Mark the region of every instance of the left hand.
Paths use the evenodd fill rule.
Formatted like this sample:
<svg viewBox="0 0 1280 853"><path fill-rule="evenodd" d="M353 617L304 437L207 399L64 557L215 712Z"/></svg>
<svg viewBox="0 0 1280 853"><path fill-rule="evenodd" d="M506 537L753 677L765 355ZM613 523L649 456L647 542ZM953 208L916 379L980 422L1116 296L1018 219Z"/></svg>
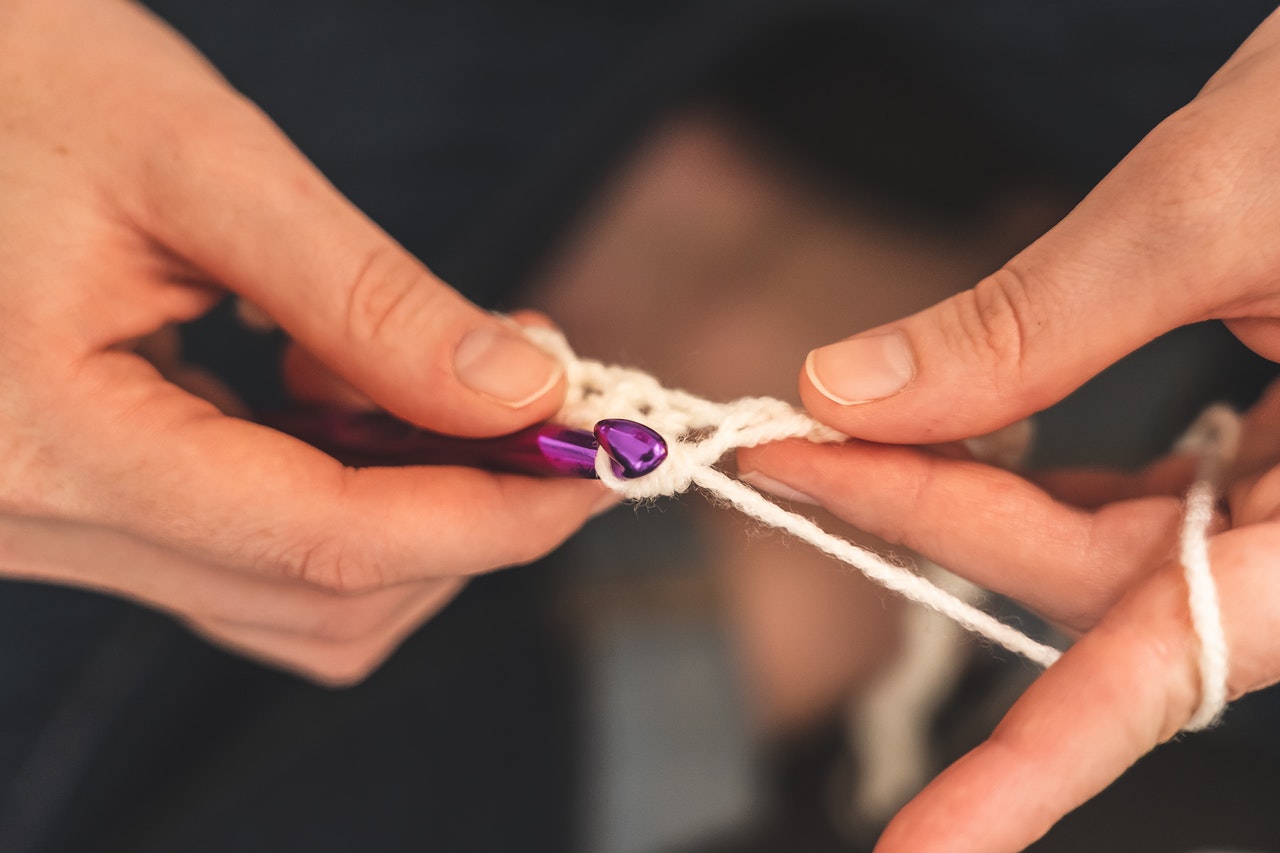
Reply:
<svg viewBox="0 0 1280 853"><path fill-rule="evenodd" d="M1017 851L1035 841L1060 818L1102 790L1145 753L1183 728L1199 703L1197 641L1189 621L1187 590L1176 556L1182 494L1193 476L1194 459L1170 455L1135 476L1088 471L1047 475L1039 484L1004 470L930 450L856 442L837 446L790 442L739 452L740 470L759 473L808 496L856 526L913 549L985 587L1015 598L1080 639L1021 696L989 739L942 773L893 820L881 839L877 851ZM1242 448L1210 551L1230 653L1229 691L1232 699L1280 681L1280 573L1274 571L1280 536L1280 382L1246 417Z"/></svg>
<svg viewBox="0 0 1280 853"><path fill-rule="evenodd" d="M110 592L167 612L227 648L325 683L348 684L369 675L405 636L444 605L471 575L531 561L555 548L609 498L596 483L504 475L457 466L349 467L300 441L237 416L244 413L217 383L181 364L172 326L198 318L230 293L256 304L298 343L288 375L300 393L299 352L348 385L309 388L320 399L366 400L418 426L460 436L499 436L545 420L561 407L566 387L563 369L506 323L468 303L338 193L263 113L234 91L196 51L138 3L115 0L4 0L0 5L0 575Z"/></svg>

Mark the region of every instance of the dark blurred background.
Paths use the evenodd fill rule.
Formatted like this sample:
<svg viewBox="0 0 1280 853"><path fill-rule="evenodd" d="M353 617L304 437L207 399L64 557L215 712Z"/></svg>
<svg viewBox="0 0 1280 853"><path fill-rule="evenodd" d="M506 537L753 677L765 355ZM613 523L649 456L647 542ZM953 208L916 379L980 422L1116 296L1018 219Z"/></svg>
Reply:
<svg viewBox="0 0 1280 853"><path fill-rule="evenodd" d="M1029 194L1064 212L1160 119L1187 101L1269 10L1266 2L889 2L654 2L639 4L313 0L159 0L148 4L202 49L233 84L263 107L346 195L447 281L481 304L508 309L552 288L583 239L627 199L617 176L635 172L655 138L695 116L740 160L755 194L733 199L832 224L833 242L850 229L843 204L928 241L967 236L1010 199ZM865 850L875 826L849 827L832 808L830 790L851 760L841 709L761 746L715 597L697 568L708 546L692 514L677 506L667 511L614 513L545 564L478 579L363 685L328 691L209 647L163 616L89 593L7 582L0 589L0 846L8 851L448 851ZM1189 851L1202 847L1280 850L1278 703L1273 690L1238 704L1221 728L1164 746L1036 846L1036 851ZM1118 365L1040 419L1035 463L1137 465L1163 451L1208 401L1248 404L1275 372L1214 324L1176 332ZM1029 672L968 645L956 659L964 674L925 732L937 767L980 738ZM239 328L226 305L184 332L187 358L218 370L253 407L279 403L278 336ZM906 305L926 292L891 278L851 282L845 297ZM660 360L691 341L644 328L667 352L635 356ZM626 314L596 316L598 334L625 336ZM739 283L730 276L709 290L729 310ZM622 304L611 280L584 284ZM965 263L1000 263L994 249Z"/></svg>

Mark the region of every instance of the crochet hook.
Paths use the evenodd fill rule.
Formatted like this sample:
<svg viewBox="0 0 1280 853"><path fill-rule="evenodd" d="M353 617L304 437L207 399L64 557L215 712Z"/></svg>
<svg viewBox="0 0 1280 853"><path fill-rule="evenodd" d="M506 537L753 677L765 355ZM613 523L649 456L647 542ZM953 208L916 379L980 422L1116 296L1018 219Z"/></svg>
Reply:
<svg viewBox="0 0 1280 853"><path fill-rule="evenodd" d="M591 431L547 423L494 438L462 438L426 431L384 413L318 406L289 409L263 418L262 423L311 444L346 464L356 466L420 465L458 465L503 472L543 476L596 478L595 462L598 449L603 448L611 460L614 475L625 480L643 476L657 468L667 456L667 445L660 435L641 423L624 419L600 420Z"/></svg>

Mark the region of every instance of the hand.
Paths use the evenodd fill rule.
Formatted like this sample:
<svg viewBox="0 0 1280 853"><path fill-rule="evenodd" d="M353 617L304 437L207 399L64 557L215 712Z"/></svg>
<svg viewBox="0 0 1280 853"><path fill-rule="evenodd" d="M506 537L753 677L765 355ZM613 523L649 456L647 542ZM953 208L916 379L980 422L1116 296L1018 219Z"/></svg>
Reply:
<svg viewBox="0 0 1280 853"><path fill-rule="evenodd" d="M1181 493L1191 480L1195 459L1170 455L1134 477L1105 472L1063 472L1033 483L1007 471L929 450L854 442L842 447L787 443L740 453L744 471L760 473L803 492L848 522L911 548L983 586L1019 600L1080 639L1016 703L989 739L939 776L896 817L882 837L877 851L1018 851L1037 839L1058 819L1107 786L1134 761L1184 727L1199 703L1198 645L1191 627L1181 566L1173 559L1181 516ZM1245 447L1210 549L1231 656L1229 690L1232 698L1280 681L1280 578L1274 570L1274 555L1280 546L1280 439L1280 388L1278 384L1245 420Z"/></svg>
<svg viewBox="0 0 1280 853"><path fill-rule="evenodd" d="M586 518L602 494L595 484L496 475L456 468L348 469L300 442L227 414L181 386L207 388L207 380L153 354L170 326L199 316L230 290L263 309L317 362L389 412L437 431L476 436L506 433L554 414L565 392L559 367L505 324L462 300L338 195L265 117L231 90L189 46L137 5L116 0L11 0L0 7L0 460L0 575L74 584L117 593L168 610L224 644L322 680L344 683L362 677L458 588L466 575L532 560L554 547Z"/></svg>
<svg viewBox="0 0 1280 853"><path fill-rule="evenodd" d="M933 443L985 434L1050 405L1127 352L1180 324L1219 317L1249 346L1272 360L1280 355L1280 246L1270 237L1280 226L1280 17L1272 16L1190 104L1156 128L1062 223L973 289L915 315L811 353L800 385L805 404L819 419L850 435L875 441ZM1008 472L919 450L855 443L845 447L782 445L741 453L740 466L812 497L859 527L911 547L993 590L1008 594L1082 637L1027 691L988 741L941 775L892 822L877 850L1014 852L1032 842L1068 811L1101 790L1142 754L1183 727L1198 704L1197 642L1189 626L1185 585L1174 559L1181 493L1191 479L1188 459L1169 459L1134 480L1115 475L1054 477L1044 485L1087 506L1078 509ZM1230 650L1229 693L1238 696L1280 680L1280 584L1272 565L1280 539L1280 455L1268 439L1280 419L1275 392L1249 418L1250 447L1238 471L1210 551Z"/></svg>

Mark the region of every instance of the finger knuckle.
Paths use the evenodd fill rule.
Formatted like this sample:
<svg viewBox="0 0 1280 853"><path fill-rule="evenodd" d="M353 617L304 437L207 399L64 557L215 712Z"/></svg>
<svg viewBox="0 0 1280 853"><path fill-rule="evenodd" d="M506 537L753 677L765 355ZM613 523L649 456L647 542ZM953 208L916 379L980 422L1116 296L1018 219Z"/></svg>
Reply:
<svg viewBox="0 0 1280 853"><path fill-rule="evenodd" d="M430 314L428 307L436 290L428 285L428 274L418 263L397 247L388 244L375 247L366 252L344 286L346 334L353 343L363 345L397 341L412 340L426 332L422 325Z"/></svg>
<svg viewBox="0 0 1280 853"><path fill-rule="evenodd" d="M1205 239L1200 227L1205 222L1218 220L1225 209L1235 204L1242 181L1251 172L1247 159L1252 150L1231 137L1220 133L1216 123L1206 122L1202 115L1203 105L1192 104L1167 119L1150 134L1144 144L1150 155L1142 160L1151 171L1142 176L1149 191L1150 214L1182 235L1187 227L1195 227L1197 239Z"/></svg>
<svg viewBox="0 0 1280 853"><path fill-rule="evenodd" d="M1143 227L1133 230L1134 249L1148 257L1187 257L1187 246L1195 246L1195 264L1201 271L1229 266L1234 290L1247 293L1247 284L1262 285L1270 292L1277 251L1264 232L1272 217L1260 214L1275 205L1269 194L1269 183L1259 181L1256 176L1269 173L1276 152L1273 138L1258 139L1249 119L1242 121L1228 103L1213 98L1199 99L1166 119L1149 134L1137 151L1116 170L1124 175L1125 209ZM1204 292L1209 301L1201 309L1210 311L1222 295L1211 287Z"/></svg>
<svg viewBox="0 0 1280 853"><path fill-rule="evenodd" d="M244 156L227 157L227 151L249 152L276 140L269 123L258 109L243 95L218 91L212 100L208 94L166 104L167 109L146 127L145 155L140 161L141 187L153 195L148 200L151 214L159 217L172 210L188 196L199 198L210 186L227 187L243 185L245 181L260 183L261 176L244 172L251 158Z"/></svg>
<svg viewBox="0 0 1280 853"><path fill-rule="evenodd" d="M311 483L311 489L326 498L312 506L325 506L324 512L316 512L300 522L294 517L283 521L288 533L281 533L276 529L267 529L249 545L251 562L265 573L299 581L340 596L353 596L382 588L387 582L387 555L377 535L367 535L368 528L363 515L354 510L352 495L354 484L361 475L360 469L335 466L333 478Z"/></svg>
<svg viewBox="0 0 1280 853"><path fill-rule="evenodd" d="M933 457L924 457L916 475L903 480L904 505L921 508L929 507L936 502L935 497L939 492L940 472L941 460ZM885 529L877 532L887 542L904 545L909 548L920 550L923 543L915 534L915 530L910 518L892 512L885 517Z"/></svg>
<svg viewBox="0 0 1280 853"><path fill-rule="evenodd" d="M376 555L354 549L348 536L341 532L312 534L281 547L278 553L266 555L265 560L270 571L308 584L335 595L350 596L372 591L384 586L384 572Z"/></svg>
<svg viewBox="0 0 1280 853"><path fill-rule="evenodd" d="M1031 286L1028 272L1012 265L1006 265L952 302L954 322L949 325L957 339L951 342L954 351L963 352L994 367L993 378L998 382L1005 380L1018 381L1022 374L1030 338L1047 325L1046 319L1038 314L1030 297Z"/></svg>

